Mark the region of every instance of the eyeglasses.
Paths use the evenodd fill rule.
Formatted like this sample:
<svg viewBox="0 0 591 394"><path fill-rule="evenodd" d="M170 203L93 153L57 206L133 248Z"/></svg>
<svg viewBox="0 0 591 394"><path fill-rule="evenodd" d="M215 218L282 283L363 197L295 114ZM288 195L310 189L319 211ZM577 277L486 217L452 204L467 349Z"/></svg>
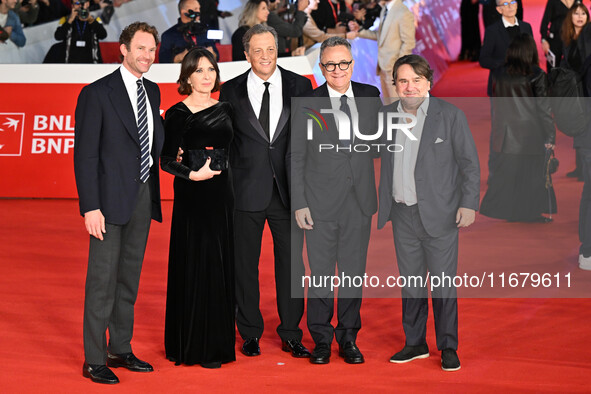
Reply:
<svg viewBox="0 0 591 394"><path fill-rule="evenodd" d="M336 70L338 64L338 68L342 71L344 71L348 70L353 61L353 60L350 61L343 61L339 63L327 63L325 64L321 63L321 64L325 69L328 72L332 72Z"/></svg>
<svg viewBox="0 0 591 394"><path fill-rule="evenodd" d="M517 1L515 0L508 2L504 2L497 5L500 7L504 7L513 6L517 5Z"/></svg>

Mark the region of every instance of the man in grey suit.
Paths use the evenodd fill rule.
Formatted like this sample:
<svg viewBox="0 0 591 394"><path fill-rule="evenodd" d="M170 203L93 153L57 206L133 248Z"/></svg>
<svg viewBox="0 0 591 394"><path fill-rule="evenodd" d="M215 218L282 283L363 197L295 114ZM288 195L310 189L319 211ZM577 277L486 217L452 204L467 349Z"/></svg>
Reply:
<svg viewBox="0 0 591 394"><path fill-rule="evenodd" d="M363 277L365 270L368 244L370 236L371 218L377 208L377 198L375 188L373 157L369 151L355 149L358 139L338 139L347 125L328 116L327 129L315 131L312 139L306 140L306 127L292 126L292 206L298 226L306 231L307 253L312 277L323 278L333 276L338 263L339 273L354 277ZM322 43L320 51L320 64L326 83L311 92L305 100L305 109L312 107L342 111L343 115L364 130L372 130L381 104L378 89L372 86L351 81L354 63L349 42L343 37L331 37ZM361 326L361 289L353 286L339 288L337 308L338 323L335 329L331 324L334 308L334 289L326 286L309 286L307 314L308 327L316 345L310 359L312 364L325 364L330 361L332 340L335 336L339 346L339 354L348 364L359 364L365 361L355 342ZM296 123L303 111L295 111L291 114ZM330 145L333 149L321 149Z"/></svg>
<svg viewBox="0 0 591 394"><path fill-rule="evenodd" d="M391 219L399 273L409 284L411 276L426 279L428 270L431 278L444 276L454 277L457 272L458 244L458 229L467 227L473 223L479 204L480 173L477 152L465 115L456 107L442 100L429 96L433 73L426 60L418 55L407 55L397 60L393 69L393 77L400 100L383 108L385 112L401 112L414 115L417 119L414 127L408 126L414 138L399 132L395 134L395 142L403 147L403 151L395 154L387 152L382 153L379 198L378 228L382 228ZM394 363L402 363L430 356L426 340L426 326L428 314L428 295L426 286L421 286L420 281L415 287L409 286L402 289L403 326L406 338L405 347L389 360ZM458 344L456 288L451 286L432 287L432 300L438 349L441 350L442 369L446 371L459 370L460 364L456 351Z"/></svg>

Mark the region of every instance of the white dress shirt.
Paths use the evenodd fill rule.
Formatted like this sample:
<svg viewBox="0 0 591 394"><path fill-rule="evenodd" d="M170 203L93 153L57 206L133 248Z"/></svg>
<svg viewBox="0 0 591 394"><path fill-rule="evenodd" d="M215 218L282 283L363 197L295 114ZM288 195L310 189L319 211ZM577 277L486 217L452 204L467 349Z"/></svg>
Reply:
<svg viewBox="0 0 591 394"><path fill-rule="evenodd" d="M403 203L409 206L417 204L417 200L416 186L414 174L425 120L429 103L429 95L420 106L417 111L417 124L410 130L417 139L416 141L410 140L403 131L396 131L395 143L403 146L402 152L394 153L393 168L393 198L398 203ZM397 109L398 112L405 112L400 102ZM405 119L400 119L400 123L405 123Z"/></svg>
<svg viewBox="0 0 591 394"><path fill-rule="evenodd" d="M264 82L270 82L269 89L270 106L269 123L270 141L272 141L276 130L283 107L282 82L281 73L278 67L277 67L272 75L265 81L258 76L251 70L248 75L247 82L247 87L248 97L254 112L258 119L262 104L262 100L265 89Z"/></svg>
<svg viewBox="0 0 591 394"><path fill-rule="evenodd" d="M137 126L138 119L137 96L137 85L136 81L141 78L143 83L143 76L140 78L138 78L134 75L122 65L120 69L124 84L128 94L134 113ZM144 85L144 90L146 90L146 98L147 118L149 137L149 147L151 153L152 149L154 126L154 121L150 103L147 91ZM150 153L150 167L153 165L153 159Z"/></svg>

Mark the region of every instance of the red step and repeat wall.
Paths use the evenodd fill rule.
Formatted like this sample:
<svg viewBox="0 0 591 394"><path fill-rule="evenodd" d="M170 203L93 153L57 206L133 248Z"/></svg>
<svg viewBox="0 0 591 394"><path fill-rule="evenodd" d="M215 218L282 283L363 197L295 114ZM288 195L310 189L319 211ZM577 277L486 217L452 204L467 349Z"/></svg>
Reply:
<svg viewBox="0 0 591 394"><path fill-rule="evenodd" d="M21 198L77 198L73 168L74 129L75 123L74 115L77 97L84 86L117 69L119 65L0 65L0 197ZM154 64L146 77L159 85L161 93L161 113L184 98L178 94L176 81L180 71L180 65ZM283 67L313 79L310 61L305 57L280 59L279 64ZM244 72L250 67L247 62L220 63L220 74L225 81ZM172 198L172 175L162 173L162 198Z"/></svg>

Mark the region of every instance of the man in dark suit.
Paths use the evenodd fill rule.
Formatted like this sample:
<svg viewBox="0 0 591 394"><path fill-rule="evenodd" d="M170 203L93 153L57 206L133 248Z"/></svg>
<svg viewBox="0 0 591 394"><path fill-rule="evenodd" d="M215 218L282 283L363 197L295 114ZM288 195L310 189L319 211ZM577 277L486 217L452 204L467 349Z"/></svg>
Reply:
<svg viewBox="0 0 591 394"><path fill-rule="evenodd" d="M428 271L431 278L444 275L453 278L457 272L458 244L458 229L467 227L473 223L479 204L480 173L477 152L465 115L456 107L444 101L427 95L432 83L433 72L425 59L417 55L408 55L398 59L394 66L393 77L400 100L382 109L387 113L400 112L414 115L417 123L410 129L415 140L400 132L395 133L395 143L403 147L402 151L396 154L385 151L382 155L379 190L378 228L383 228L387 221L392 221L392 225L399 273L410 285L402 289L403 326L406 337L405 347L389 360L394 363L402 363L430 356L426 341L426 326L428 314L428 298L427 287L420 281L412 283L412 277L426 279ZM443 370L452 371L460 368L460 362L456 352L458 344L457 325L457 302L455 286L433 286L432 298L437 344L441 354Z"/></svg>
<svg viewBox="0 0 591 394"><path fill-rule="evenodd" d="M241 351L248 356L260 356L259 340L263 333L263 319L259 306L260 299L258 269L264 223L268 223L273 239L277 304L280 321L277 331L282 340L282 349L296 357L309 357L309 352L301 343L303 333L299 326L304 307L303 291L297 291L292 299L292 278L301 278L304 272L301 249L297 244L303 243L303 234L292 228L290 213L289 178L287 157L290 141L290 125L291 97L313 89L308 79L277 66L277 34L273 28L262 25L254 25L244 36L243 41L246 57L252 68L246 72L221 86L220 100L232 103L234 110L234 137L230 147L229 158L233 174L233 183L235 195L235 214L234 218L235 240L237 327L244 341ZM292 229L295 237L294 254L291 254L291 238Z"/></svg>
<svg viewBox="0 0 591 394"><path fill-rule="evenodd" d="M153 370L151 365L139 359L133 354L130 343L133 334L134 306L137 295L142 264L151 220L162 221L160 201L158 162L163 142L164 132L160 116L160 93L157 85L142 77L154 61L158 38L157 29L145 23L137 22L125 27L120 37L120 48L123 58L123 65L114 72L83 88L79 96L75 114L76 121L75 130L74 165L80 208L90 240L84 311L84 338L85 360L82 375L98 383L119 383L118 379L108 367L123 367L133 371L148 372ZM109 329L109 342L107 347L106 334Z"/></svg>
<svg viewBox="0 0 591 394"><path fill-rule="evenodd" d="M516 0L497 0L497 5L496 9L502 17L496 22L487 27L485 31L484 40L480 53L479 62L482 67L490 70L487 88L487 92L488 96L492 96L492 74L495 69L504 65L507 50L513 38L524 32L533 36L532 28L530 24L521 20L516 17L518 5Z"/></svg>
<svg viewBox="0 0 591 394"><path fill-rule="evenodd" d="M312 139L306 138L306 127L293 127L292 153L293 180L292 193L292 204L298 226L305 230L308 257L312 278L334 277L337 264L339 272L351 277L364 277L372 216L377 211L377 205L372 154L362 149L358 152L356 145L359 140L351 136L351 127L347 139L340 140L339 135L347 125L341 122L333 122L328 116L327 129L323 131L317 130ZM329 108L342 111L350 119L350 123L359 127L375 123L380 105L379 90L373 86L351 82L354 63L349 42L341 37L332 37L322 43L320 51L320 67L327 82L312 92L312 100L306 98L305 107ZM331 324L334 307L334 291L328 284L320 286L309 285L307 318L308 327L316 346L309 361L315 364L325 364L330 361L332 340L334 336L339 344L339 353L347 363L356 364L364 362L364 358L356 344L357 334L361 327L360 309L361 305L361 289L350 286L340 286L337 306L338 324L335 329ZM299 111L292 116L302 116ZM334 149L321 149L330 146Z"/></svg>

